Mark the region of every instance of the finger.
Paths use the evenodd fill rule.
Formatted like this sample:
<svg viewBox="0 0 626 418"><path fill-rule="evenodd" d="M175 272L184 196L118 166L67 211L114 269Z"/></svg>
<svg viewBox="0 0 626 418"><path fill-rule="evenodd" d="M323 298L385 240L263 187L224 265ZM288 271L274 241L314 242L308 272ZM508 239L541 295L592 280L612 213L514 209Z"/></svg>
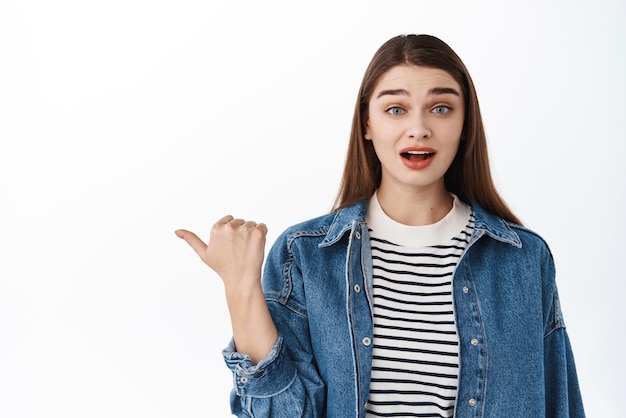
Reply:
<svg viewBox="0 0 626 418"><path fill-rule="evenodd" d="M267 224L262 223L258 223L256 227L262 231L264 235L267 234L268 229L266 225Z"/></svg>
<svg viewBox="0 0 626 418"><path fill-rule="evenodd" d="M217 224L225 224L233 220L233 216L229 215L227 215L219 219L216 223Z"/></svg>
<svg viewBox="0 0 626 418"><path fill-rule="evenodd" d="M253 228L257 226L257 223L253 221L246 221L243 225L244 227L248 227Z"/></svg>
<svg viewBox="0 0 626 418"><path fill-rule="evenodd" d="M243 219L241 219L237 218L239 219L234 219L230 221L230 223L236 226L241 226L245 224L247 222Z"/></svg>
<svg viewBox="0 0 626 418"><path fill-rule="evenodd" d="M190 231L180 229L175 232L177 236L185 240L198 255L202 258L206 251L207 246L197 235Z"/></svg>

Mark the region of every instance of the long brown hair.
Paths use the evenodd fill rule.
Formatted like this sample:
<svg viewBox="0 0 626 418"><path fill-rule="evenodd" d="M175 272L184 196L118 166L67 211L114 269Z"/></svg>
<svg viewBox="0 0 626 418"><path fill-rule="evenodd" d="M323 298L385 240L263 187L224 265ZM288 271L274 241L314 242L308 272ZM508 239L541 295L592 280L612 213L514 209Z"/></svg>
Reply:
<svg viewBox="0 0 626 418"><path fill-rule="evenodd" d="M376 84L382 75L395 66L406 64L442 69L451 75L461 87L465 103L465 116L461 142L457 153L444 178L447 191L453 193L466 202L475 201L487 211L517 224L521 223L497 192L491 176L487 148L487 143L475 89L469 73L461 60L449 46L438 38L428 35L399 35L385 42L374 55L364 75L355 107L346 161L339 191L333 207L336 210L368 199L380 185L382 173L381 164L370 141L364 140L365 124L368 118L368 104Z"/></svg>

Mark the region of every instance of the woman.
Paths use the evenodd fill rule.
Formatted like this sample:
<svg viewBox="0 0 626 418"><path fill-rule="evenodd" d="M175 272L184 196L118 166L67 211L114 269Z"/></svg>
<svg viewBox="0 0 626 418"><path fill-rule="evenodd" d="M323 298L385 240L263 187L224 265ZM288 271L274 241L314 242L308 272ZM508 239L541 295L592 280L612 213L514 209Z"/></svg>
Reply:
<svg viewBox="0 0 626 418"><path fill-rule="evenodd" d="M376 52L364 76L357 101L343 179L333 212L290 228L281 235L269 253L261 283L266 226L226 216L214 224L208 245L188 230L176 231L224 281L234 338L223 354L235 378L230 407L236 416L309 417L416 416L501 417L584 417L572 354L559 305L551 253L542 238L524 228L495 190L490 174L486 144L476 93L467 69L456 54L442 41L426 34L392 37Z"/></svg>

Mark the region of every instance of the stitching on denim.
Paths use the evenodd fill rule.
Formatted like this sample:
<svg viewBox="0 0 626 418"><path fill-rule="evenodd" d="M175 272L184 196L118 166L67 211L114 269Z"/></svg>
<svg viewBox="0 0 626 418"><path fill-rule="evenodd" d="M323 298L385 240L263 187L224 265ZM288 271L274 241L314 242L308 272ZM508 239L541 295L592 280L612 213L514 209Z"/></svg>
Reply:
<svg viewBox="0 0 626 418"><path fill-rule="evenodd" d="M555 289L553 296L553 306L551 310L553 314L554 319L552 325L549 329L544 336L544 339L550 335L557 330L562 328L566 328L562 315L562 312L560 307L560 303L557 290Z"/></svg>
<svg viewBox="0 0 626 418"><path fill-rule="evenodd" d="M488 351L486 333L484 322L483 322L481 309L477 292L470 262L467 262L467 271L470 278L470 282L474 288L473 293L474 298L477 309L477 313L481 331L482 346L482 350L484 357L483 363L484 365L481 377L480 397L479 401L481 406L481 417L484 412L485 405L484 401L486 396L487 378L489 361L488 360Z"/></svg>
<svg viewBox="0 0 626 418"><path fill-rule="evenodd" d="M298 231L293 233L288 236L286 245L288 254L288 257L283 266L282 271L284 283L282 290L278 297L271 295L266 295L266 301L274 301L286 307L295 313L306 318L308 315L305 307L292 302L290 298L293 288L293 280L291 272L295 263L295 259L292 250L292 245L297 238L304 237L318 237L327 234L328 228L324 227L317 230L312 230Z"/></svg>
<svg viewBox="0 0 626 418"><path fill-rule="evenodd" d="M291 254L291 246L293 241L298 238L303 237L316 237L325 235L329 232L329 227L323 227L316 230L307 230L297 231L289 235L287 242L287 247Z"/></svg>
<svg viewBox="0 0 626 418"><path fill-rule="evenodd" d="M293 376L285 388L275 393L269 394L265 396L257 396L251 397L253 396L247 395L247 396L253 399L261 399L270 398L283 393L289 389L292 386L296 379L298 375L296 370L294 368L294 372Z"/></svg>
<svg viewBox="0 0 626 418"><path fill-rule="evenodd" d="M328 241L324 241L318 245L320 246L324 243L324 246L329 246L334 244L340 241L340 240L348 231L352 232L352 225L347 224L347 225L342 228L332 239ZM357 221L353 221L353 223L355 222Z"/></svg>
<svg viewBox="0 0 626 418"><path fill-rule="evenodd" d="M526 232L532 235L537 238L544 244L548 251L551 257L552 253L550 248L548 244L543 237L536 232L523 226L518 225L509 223L509 226L513 229L515 229Z"/></svg>
<svg viewBox="0 0 626 418"><path fill-rule="evenodd" d="M288 309L294 313L302 317L303 318L307 318L308 316L306 309L300 305L292 302L289 298L283 301L282 295L278 297L274 296L270 294L266 294L265 298L267 302L274 302Z"/></svg>
<svg viewBox="0 0 626 418"><path fill-rule="evenodd" d="M566 328L564 322L562 321L557 321L559 322L555 322L548 332L544 335L544 339L545 339L551 335L554 332L560 329L564 329Z"/></svg>
<svg viewBox="0 0 626 418"><path fill-rule="evenodd" d="M244 396L244 405L242 405L242 409L245 414L249 417L254 418L254 415L252 409L252 397L250 396Z"/></svg>
<svg viewBox="0 0 626 418"><path fill-rule="evenodd" d="M354 244L354 237L353 233L356 229L357 222L354 220L349 230L351 230L348 241L345 271L346 288L348 289L347 296L347 305L349 324L352 336L351 341L352 347L356 361L354 361L355 372L356 378L354 383L356 392L355 405L357 411L361 411L362 400L361 397L361 374L359 358L359 346L357 340L354 311L353 306L353 293L349 290L352 284L352 271L351 266L353 258ZM344 232L348 229L344 228Z"/></svg>
<svg viewBox="0 0 626 418"><path fill-rule="evenodd" d="M289 297L293 288L291 273L291 269L295 261L289 245L287 246L289 255L288 259L283 266L283 271L282 271L284 282L284 286L278 301L286 306L289 300Z"/></svg>

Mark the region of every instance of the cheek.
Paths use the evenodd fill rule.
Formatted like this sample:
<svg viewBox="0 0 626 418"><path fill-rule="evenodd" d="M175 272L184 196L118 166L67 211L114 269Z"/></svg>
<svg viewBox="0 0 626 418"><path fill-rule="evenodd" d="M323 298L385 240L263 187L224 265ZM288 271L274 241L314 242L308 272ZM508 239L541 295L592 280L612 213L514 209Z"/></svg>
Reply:
<svg viewBox="0 0 626 418"><path fill-rule="evenodd" d="M368 133L372 136L386 136L391 135L398 130L397 126L397 122L395 123L383 117L377 116L368 118L367 129Z"/></svg>
<svg viewBox="0 0 626 418"><path fill-rule="evenodd" d="M448 124L444 129L446 133L446 136L451 140L456 141L460 139L463 134L464 122L462 118L454 123Z"/></svg>
<svg viewBox="0 0 626 418"><path fill-rule="evenodd" d="M393 158L396 154L395 150L392 145L391 145L386 141L378 139L373 139L371 142L375 153L378 158L380 162L387 161L391 158Z"/></svg>

